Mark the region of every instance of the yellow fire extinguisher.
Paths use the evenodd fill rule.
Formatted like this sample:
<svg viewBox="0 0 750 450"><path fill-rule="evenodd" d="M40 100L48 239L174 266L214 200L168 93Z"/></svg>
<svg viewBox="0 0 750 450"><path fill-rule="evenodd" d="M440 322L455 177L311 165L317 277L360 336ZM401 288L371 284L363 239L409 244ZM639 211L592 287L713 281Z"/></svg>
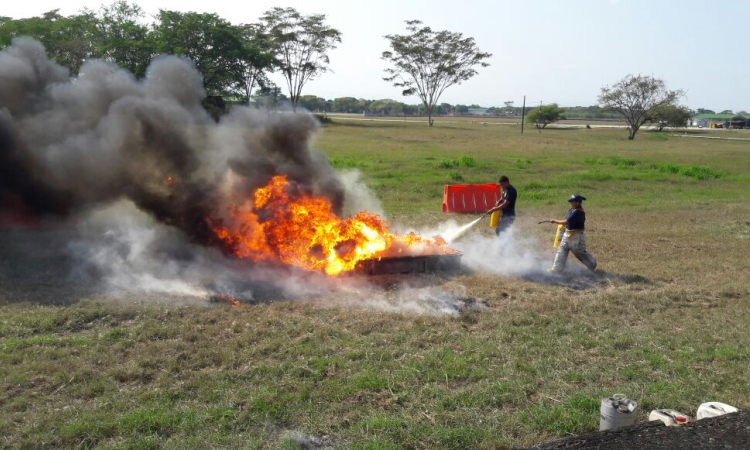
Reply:
<svg viewBox="0 0 750 450"><path fill-rule="evenodd" d="M557 229L556 229L554 242L553 246L554 248L558 248L562 240L565 230L565 226L563 225L558 225Z"/></svg>
<svg viewBox="0 0 750 450"><path fill-rule="evenodd" d="M500 217L501 217L501 210L497 210L492 213L490 219L490 228L495 228L498 226ZM500 190L500 194L502 198L502 193L503 191L501 187Z"/></svg>
<svg viewBox="0 0 750 450"><path fill-rule="evenodd" d="M491 215L490 222L490 228L496 228L498 225L501 212L500 210L496 210L498 211L494 211Z"/></svg>

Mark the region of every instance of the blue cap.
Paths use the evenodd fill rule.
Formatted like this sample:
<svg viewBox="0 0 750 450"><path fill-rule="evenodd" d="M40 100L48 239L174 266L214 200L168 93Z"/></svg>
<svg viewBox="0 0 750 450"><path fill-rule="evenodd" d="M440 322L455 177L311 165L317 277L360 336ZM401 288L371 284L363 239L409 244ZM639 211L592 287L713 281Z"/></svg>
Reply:
<svg viewBox="0 0 750 450"><path fill-rule="evenodd" d="M568 202L572 202L574 201L581 202L585 200L586 200L586 198L576 193L577 194L573 194L568 200Z"/></svg>

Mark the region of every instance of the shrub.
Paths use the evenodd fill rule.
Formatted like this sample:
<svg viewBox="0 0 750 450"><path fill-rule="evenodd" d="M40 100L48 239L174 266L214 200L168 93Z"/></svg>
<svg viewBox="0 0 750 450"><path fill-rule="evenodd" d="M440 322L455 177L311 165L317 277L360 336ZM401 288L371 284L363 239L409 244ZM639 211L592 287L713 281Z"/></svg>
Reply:
<svg viewBox="0 0 750 450"><path fill-rule="evenodd" d="M724 176L724 172L711 169L706 166L690 166L682 169L681 173L684 175L702 180L713 178L720 178Z"/></svg>
<svg viewBox="0 0 750 450"><path fill-rule="evenodd" d="M438 168L456 168L460 165L460 161L456 159L444 159L438 162Z"/></svg>
<svg viewBox="0 0 750 450"><path fill-rule="evenodd" d="M318 114L314 114L314 116L319 122L319 123L324 125L327 124L332 124L333 122L333 120L329 117L322 115Z"/></svg>
<svg viewBox="0 0 750 450"><path fill-rule="evenodd" d="M620 167L633 167L640 164L640 162L636 160L632 159L623 158L618 156L615 156L610 159L610 163L613 165Z"/></svg>
<svg viewBox="0 0 750 450"><path fill-rule="evenodd" d="M679 174L681 169L679 165L675 164L656 163L648 165L648 167L659 171L659 172L673 174Z"/></svg>
<svg viewBox="0 0 750 450"><path fill-rule="evenodd" d="M651 163L647 164L636 160L615 156L607 159L596 157L587 158L583 160L584 164L591 165L601 165L605 164L612 165L622 168L637 168L654 170L662 173L680 175L698 179L699 180L705 180L713 178L722 178L727 174L719 170L715 170L703 165L685 166L672 163Z"/></svg>
<svg viewBox="0 0 750 450"><path fill-rule="evenodd" d="M344 168L363 167L366 165L356 160L354 160L335 157L331 157L333 158L329 158L329 163L332 167L337 168Z"/></svg>
<svg viewBox="0 0 750 450"><path fill-rule="evenodd" d="M712 169L706 166L699 165L693 166L681 166L677 164L670 164L657 163L648 165L651 168L657 170L663 173L679 174L701 180L705 180L713 178L721 178L725 176L725 172Z"/></svg>
<svg viewBox="0 0 750 450"><path fill-rule="evenodd" d="M476 165L476 161L473 157L467 156L463 156L460 160L460 161L464 166L469 167L475 167Z"/></svg>
<svg viewBox="0 0 750 450"><path fill-rule="evenodd" d="M605 164L606 164L606 160L602 158L598 157L588 157L583 160L583 163L588 165Z"/></svg>
<svg viewBox="0 0 750 450"><path fill-rule="evenodd" d="M530 159L526 158L519 158L515 160L516 164L519 166L531 165L534 162Z"/></svg>

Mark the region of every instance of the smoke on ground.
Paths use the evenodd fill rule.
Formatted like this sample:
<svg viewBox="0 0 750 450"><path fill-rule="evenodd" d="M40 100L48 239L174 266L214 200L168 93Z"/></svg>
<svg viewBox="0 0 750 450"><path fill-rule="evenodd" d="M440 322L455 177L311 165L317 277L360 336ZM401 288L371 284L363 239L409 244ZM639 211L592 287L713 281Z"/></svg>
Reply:
<svg viewBox="0 0 750 450"><path fill-rule="evenodd" d="M488 235L480 233L480 227L486 227L489 222L489 216L463 224L459 224L453 220L449 220L432 229L420 230L426 236L439 235L446 237L452 248L463 252L462 262L469 270L497 275L519 277L546 284L557 284L571 286L571 282L583 275L589 275L588 270L573 261L574 257L569 258L565 276L548 273L546 269L551 268L555 251L552 247L553 228L550 228L550 241L541 242L527 233L523 233L518 222L497 237L493 229Z"/></svg>

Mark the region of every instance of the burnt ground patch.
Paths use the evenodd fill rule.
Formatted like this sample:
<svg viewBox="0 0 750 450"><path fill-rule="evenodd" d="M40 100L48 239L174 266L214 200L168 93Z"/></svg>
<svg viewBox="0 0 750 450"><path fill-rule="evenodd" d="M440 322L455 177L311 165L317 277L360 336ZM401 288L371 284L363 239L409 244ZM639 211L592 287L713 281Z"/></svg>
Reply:
<svg viewBox="0 0 750 450"><path fill-rule="evenodd" d="M597 432L563 439L533 447L537 449L549 450L568 449L605 450L632 448L665 449L688 448L717 449L739 449L746 448L750 439L750 428L747 423L750 418L750 410L746 409L738 412L692 422L680 427L668 427L657 421L651 421L623 428L617 431Z"/></svg>

